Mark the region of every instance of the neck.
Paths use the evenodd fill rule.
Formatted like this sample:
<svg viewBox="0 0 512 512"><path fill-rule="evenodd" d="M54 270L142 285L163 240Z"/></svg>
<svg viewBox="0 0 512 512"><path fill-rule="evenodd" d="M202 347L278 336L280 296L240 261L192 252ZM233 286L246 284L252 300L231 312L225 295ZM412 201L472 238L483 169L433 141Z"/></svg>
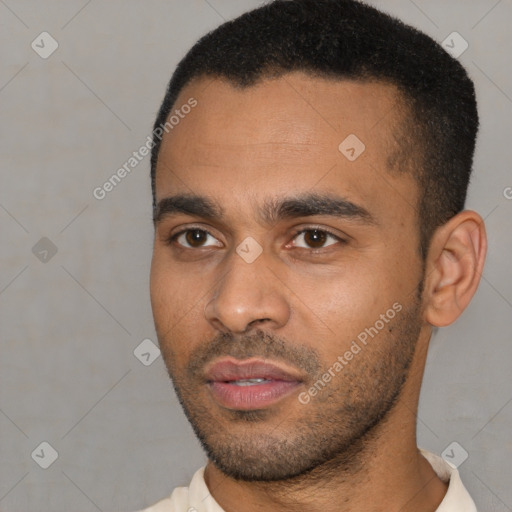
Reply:
<svg viewBox="0 0 512 512"><path fill-rule="evenodd" d="M419 345L412 364L409 377L395 406L385 418L356 443L338 457L321 465L304 475L277 482L249 482L232 479L221 472L212 462L208 462L205 472L205 481L213 497L226 512L284 512L297 512L307 510L311 512L354 512L363 510L367 512L388 511L413 512L432 512L437 509L448 488L437 476L430 465L418 450L416 442L416 422L417 406L426 353L426 343Z"/></svg>

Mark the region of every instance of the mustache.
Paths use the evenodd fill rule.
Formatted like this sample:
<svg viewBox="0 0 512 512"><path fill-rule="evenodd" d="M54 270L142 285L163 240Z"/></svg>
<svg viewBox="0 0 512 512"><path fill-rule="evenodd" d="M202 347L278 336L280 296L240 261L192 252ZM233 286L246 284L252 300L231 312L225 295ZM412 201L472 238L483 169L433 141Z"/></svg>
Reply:
<svg viewBox="0 0 512 512"><path fill-rule="evenodd" d="M291 343L280 337L261 330L257 330L250 334L244 335L236 335L232 333L219 333L208 343L200 345L191 355L187 368L187 373L195 378L201 378L202 372L206 364L217 358L228 356L238 359L245 359L253 357L257 357L284 362L301 370L312 376L320 373L322 367L318 353L315 349Z"/></svg>

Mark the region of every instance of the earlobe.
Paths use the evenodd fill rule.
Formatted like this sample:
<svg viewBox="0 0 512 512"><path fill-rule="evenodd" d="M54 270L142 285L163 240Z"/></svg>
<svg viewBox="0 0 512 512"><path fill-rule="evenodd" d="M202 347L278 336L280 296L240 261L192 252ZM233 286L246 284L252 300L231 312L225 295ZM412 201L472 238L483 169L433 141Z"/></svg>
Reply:
<svg viewBox="0 0 512 512"><path fill-rule="evenodd" d="M487 247L486 233L483 219L474 211L466 210L456 215L434 233L427 258L424 294L424 304L425 320L432 325L440 327L453 323L467 306L475 293L479 283L484 264Z"/></svg>

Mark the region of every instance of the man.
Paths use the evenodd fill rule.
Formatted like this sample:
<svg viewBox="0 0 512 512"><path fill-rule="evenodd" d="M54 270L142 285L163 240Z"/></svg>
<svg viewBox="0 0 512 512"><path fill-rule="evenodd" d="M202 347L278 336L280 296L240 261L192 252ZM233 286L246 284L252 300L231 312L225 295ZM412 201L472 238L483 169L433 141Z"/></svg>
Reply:
<svg viewBox="0 0 512 512"><path fill-rule="evenodd" d="M171 496L146 510L150 512L360 511L443 512L476 510L456 470L436 456L417 448L416 415L427 350L433 327L452 324L475 294L485 257L486 239L482 218L475 212L463 210L473 155L478 122L473 85L462 66L427 36L370 7L352 0L277 0L225 24L200 40L184 58L173 75L155 124L152 160L155 236L151 278L152 307L161 350L178 398L208 457L208 464L196 472L189 486L175 489Z"/></svg>

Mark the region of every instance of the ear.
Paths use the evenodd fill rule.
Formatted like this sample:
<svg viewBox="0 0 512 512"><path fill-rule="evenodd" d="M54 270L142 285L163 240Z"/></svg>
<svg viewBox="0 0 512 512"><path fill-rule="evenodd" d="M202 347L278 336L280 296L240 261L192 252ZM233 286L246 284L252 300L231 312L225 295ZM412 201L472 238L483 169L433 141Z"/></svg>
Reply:
<svg viewBox="0 0 512 512"><path fill-rule="evenodd" d="M424 308L425 320L432 325L440 327L453 323L467 306L475 293L479 283L484 264L487 247L487 240L483 219L474 211L466 210L456 215L445 224L437 229L433 235L427 257L424 293Z"/></svg>

